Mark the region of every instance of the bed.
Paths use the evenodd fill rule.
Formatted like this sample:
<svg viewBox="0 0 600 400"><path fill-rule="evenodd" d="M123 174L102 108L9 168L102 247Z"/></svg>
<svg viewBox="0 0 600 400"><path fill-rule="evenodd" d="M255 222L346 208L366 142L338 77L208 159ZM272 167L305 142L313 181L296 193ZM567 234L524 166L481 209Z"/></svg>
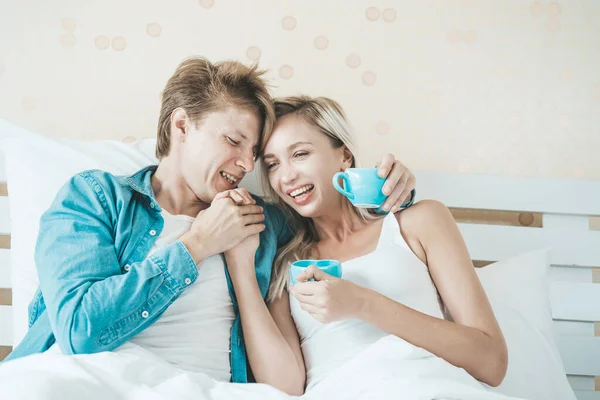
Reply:
<svg viewBox="0 0 600 400"><path fill-rule="evenodd" d="M548 285L552 318L552 331L568 381L578 400L600 400L600 181L551 180L463 174L444 172L416 171L418 199L438 199L450 207L469 249L475 267L485 269L489 264L537 249L546 249L549 262ZM23 324L27 302L35 286L23 276L22 265L14 265L15 257L11 257L11 234L26 236L22 227L13 224L24 219L9 209L11 190L24 190L14 174L10 176L8 185L4 162L0 158L0 360L22 339L25 328ZM48 163L61 152L40 152L48 148L49 139L32 136L27 132L13 132L7 136L31 138L24 151L40 151L31 162ZM138 157L137 164L149 161L138 155L140 151L150 154L153 145L152 141L134 143L110 144L109 148L123 156ZM81 161L70 159L73 168L102 156L97 148L84 143L70 144L66 146L80 152L82 148L89 149ZM259 191L256 180L252 177L246 177L246 186L255 191ZM130 153L124 146L134 146L136 153ZM29 163L24 173L36 171ZM55 143L50 146L63 146L68 142ZM135 165L128 165L124 168L132 170Z"/></svg>

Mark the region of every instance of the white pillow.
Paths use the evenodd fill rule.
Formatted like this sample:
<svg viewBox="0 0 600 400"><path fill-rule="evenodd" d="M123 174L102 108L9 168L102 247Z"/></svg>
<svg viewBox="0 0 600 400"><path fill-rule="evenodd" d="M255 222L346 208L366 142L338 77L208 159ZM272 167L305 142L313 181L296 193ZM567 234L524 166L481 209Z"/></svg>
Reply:
<svg viewBox="0 0 600 400"><path fill-rule="evenodd" d="M0 151L4 152L6 178L8 183L11 224L11 248L10 255L12 274L13 296L13 342L15 346L21 341L27 330L27 307L38 285L38 280L34 260L34 251L39 229L39 221L42 214L50 205L58 191L67 180L76 173L90 169L101 169L117 175L131 174L148 165L158 163L154 155L156 139L146 139L131 143L114 140L101 140L89 141L70 139L53 139L27 130L0 119ZM254 174L249 174L241 184L253 193L260 194L258 182Z"/></svg>
<svg viewBox="0 0 600 400"><path fill-rule="evenodd" d="M548 285L548 271L549 267L547 251L542 250L524 254L477 269L477 274L489 298L495 314L506 340L509 354L509 363L506 377L499 387L489 389L506 395L534 400L575 400L575 395L567 379L562 361L554 339L553 326Z"/></svg>

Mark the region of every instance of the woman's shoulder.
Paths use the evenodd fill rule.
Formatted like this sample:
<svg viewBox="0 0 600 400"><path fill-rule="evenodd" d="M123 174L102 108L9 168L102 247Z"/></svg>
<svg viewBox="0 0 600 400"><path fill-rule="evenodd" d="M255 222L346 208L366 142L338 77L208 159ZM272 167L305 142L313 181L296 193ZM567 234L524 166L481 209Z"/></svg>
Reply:
<svg viewBox="0 0 600 400"><path fill-rule="evenodd" d="M429 234L435 229L447 223L449 219L454 223L453 217L446 205L439 201L435 200L421 200L413 205L394 214L398 223L400 231L404 239L414 253L426 264L427 257L424 245Z"/></svg>
<svg viewBox="0 0 600 400"><path fill-rule="evenodd" d="M431 200L422 200L415 203L411 206L396 213L395 216L402 230L409 229L417 229L420 227L426 227L425 223L431 223L437 221L441 218L445 219L449 217L452 218L450 211L445 204L437 200Z"/></svg>

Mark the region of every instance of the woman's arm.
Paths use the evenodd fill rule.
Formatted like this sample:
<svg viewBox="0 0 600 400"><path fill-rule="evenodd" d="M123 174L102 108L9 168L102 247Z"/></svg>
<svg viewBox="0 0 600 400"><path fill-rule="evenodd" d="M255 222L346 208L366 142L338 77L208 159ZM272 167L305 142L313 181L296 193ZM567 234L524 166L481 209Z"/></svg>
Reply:
<svg viewBox="0 0 600 400"><path fill-rule="evenodd" d="M505 341L488 299L476 274L466 246L452 215L446 206L436 201L422 201L410 209L396 215L405 239L413 251L428 267L433 281L451 317L453 322L430 317L376 294L371 295L371 300L365 303L367 310L364 314L367 321L437 355L455 365L463 368L477 379L493 386L498 386L504 378L508 363L508 354ZM377 310L381 307L390 314L400 313L401 317L385 321L378 312L369 312L368 309Z"/></svg>
<svg viewBox="0 0 600 400"><path fill-rule="evenodd" d="M465 370L477 379L492 386L498 386L505 377L508 361L506 343L484 291L477 277L464 242L450 212L443 204L433 201L422 201L396 215L405 239L413 251L428 267L433 280L454 322L433 317L410 308L376 292L356 285L346 280L334 278L315 268L311 268L309 274L302 277L303 281L313 275L318 282L299 284L292 289L292 293L299 299L303 308L322 322L329 322L346 318L358 318L428 351Z"/></svg>
<svg viewBox="0 0 600 400"><path fill-rule="evenodd" d="M304 391L306 374L297 332L291 316L287 292L267 306L261 295L255 273L253 257L236 257L229 252L226 255L227 265L234 287L239 307L245 343L249 361L252 371L257 382L269 384L291 395L302 395Z"/></svg>

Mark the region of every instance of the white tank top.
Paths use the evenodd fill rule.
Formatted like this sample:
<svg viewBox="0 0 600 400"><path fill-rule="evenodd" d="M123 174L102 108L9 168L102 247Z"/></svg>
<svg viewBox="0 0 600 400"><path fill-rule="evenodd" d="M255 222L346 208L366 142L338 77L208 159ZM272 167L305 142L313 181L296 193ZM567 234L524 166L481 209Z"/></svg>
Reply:
<svg viewBox="0 0 600 400"><path fill-rule="evenodd" d="M412 251L401 235L398 222L393 214L388 214L384 219L378 244L375 251L342 263L342 277L358 285L371 289L413 309L438 318L443 318L441 303L438 294L427 267ZM307 391L333 371L367 347L388 334L372 325L358 319L350 319L327 324L322 324L300 308L299 302L290 295L291 312L300 337L307 373Z"/></svg>
<svg viewBox="0 0 600 400"><path fill-rule="evenodd" d="M131 339L129 343L121 347L131 350L132 346L139 346L161 358L185 370L204 373L216 380L228 382L230 378L230 331L235 317L226 279L224 262L221 255L216 255L206 259L199 267L197 280L187 288L182 293L152 325ZM150 254L176 240L184 233L190 230L194 218L182 215L172 215L163 210L164 228L152 249Z"/></svg>

